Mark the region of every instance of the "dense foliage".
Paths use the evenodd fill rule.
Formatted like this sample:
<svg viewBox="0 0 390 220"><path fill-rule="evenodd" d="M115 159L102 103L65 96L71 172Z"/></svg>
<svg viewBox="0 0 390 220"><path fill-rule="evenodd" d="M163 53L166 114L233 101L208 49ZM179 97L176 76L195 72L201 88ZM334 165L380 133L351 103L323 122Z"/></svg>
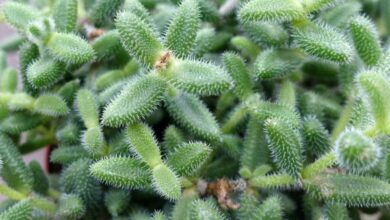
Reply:
<svg viewBox="0 0 390 220"><path fill-rule="evenodd" d="M97 0L9 0L1 5L0 20L14 28L19 35L0 43L0 171L2 181L0 191L7 199L0 203L0 220L48 219L217 220L232 219L255 220L308 219L359 219L365 215L374 215L382 219L390 219L390 51L387 44L390 34L390 0ZM49 157L49 173L35 161L26 165L22 159L23 155L48 146L51 150ZM6 55L15 52L19 54L19 70L7 66Z"/></svg>

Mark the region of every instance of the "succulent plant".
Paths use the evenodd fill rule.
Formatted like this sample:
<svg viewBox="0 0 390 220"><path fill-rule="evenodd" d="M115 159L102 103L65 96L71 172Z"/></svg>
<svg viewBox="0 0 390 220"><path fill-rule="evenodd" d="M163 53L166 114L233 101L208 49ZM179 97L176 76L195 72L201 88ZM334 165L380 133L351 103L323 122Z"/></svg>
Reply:
<svg viewBox="0 0 390 220"><path fill-rule="evenodd" d="M390 56L388 43L390 34L390 4L388 0L218 0L6 0L0 7L0 21L17 30L17 35L0 43L0 177L0 192L6 199L0 202L0 220L50 219L219 220L231 219L254 220L309 219L360 219L359 215L374 213L384 219L389 219L390 191ZM35 160L26 165L22 155L50 146L49 165L50 173ZM7 61L7 54L18 52L19 69L12 68Z"/></svg>

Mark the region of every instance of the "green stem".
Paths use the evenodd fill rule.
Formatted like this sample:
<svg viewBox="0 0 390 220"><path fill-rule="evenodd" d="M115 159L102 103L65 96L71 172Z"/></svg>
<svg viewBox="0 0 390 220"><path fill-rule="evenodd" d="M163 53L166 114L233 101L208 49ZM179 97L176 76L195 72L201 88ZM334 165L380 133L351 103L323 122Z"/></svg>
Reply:
<svg viewBox="0 0 390 220"><path fill-rule="evenodd" d="M353 108L354 98L350 97L347 101L346 105L343 110L341 115L334 128L331 135L331 141L334 143L340 134L345 128L348 124L350 120L352 113Z"/></svg>
<svg viewBox="0 0 390 220"><path fill-rule="evenodd" d="M235 107L235 108L229 116L228 120L223 124L222 128L221 128L223 133L227 134L231 133L241 120L247 115L246 106L242 104L239 105Z"/></svg>
<svg viewBox="0 0 390 220"><path fill-rule="evenodd" d="M336 157L333 151L324 155L318 159L313 163L307 166L302 172L302 177L305 179L307 179L317 175L326 169L330 167L335 163L336 159Z"/></svg>
<svg viewBox="0 0 390 220"><path fill-rule="evenodd" d="M1 194L11 199L16 200L21 200L27 197L27 196L7 186L3 184L0 184L0 194Z"/></svg>

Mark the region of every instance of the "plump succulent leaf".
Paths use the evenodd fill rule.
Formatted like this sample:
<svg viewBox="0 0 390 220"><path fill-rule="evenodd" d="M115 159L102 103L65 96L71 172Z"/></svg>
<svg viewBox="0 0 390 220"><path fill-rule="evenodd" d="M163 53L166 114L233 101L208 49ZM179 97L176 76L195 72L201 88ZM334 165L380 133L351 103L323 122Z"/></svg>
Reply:
<svg viewBox="0 0 390 220"><path fill-rule="evenodd" d="M269 118L265 123L265 129L267 136L269 147L272 153L274 161L278 166L282 170L295 177L299 177L302 167L301 142L299 134L288 124L280 119L276 118Z"/></svg>
<svg viewBox="0 0 390 220"><path fill-rule="evenodd" d="M92 164L90 168L91 174L100 181L108 185L111 185L116 187L133 189L142 188L146 186L151 183L151 173L145 164L133 158L125 157L110 157L98 161Z"/></svg>
<svg viewBox="0 0 390 220"><path fill-rule="evenodd" d="M381 149L371 140L367 137L361 132L357 130L352 129L346 131L340 135L336 142L335 147L335 151L338 163L343 167L351 171L364 171L368 170L377 164L380 158L381 154Z"/></svg>
<svg viewBox="0 0 390 220"><path fill-rule="evenodd" d="M69 194L75 194L80 197L87 208L97 207L101 200L102 200L102 196L101 187L97 181L90 173L90 168L92 161L88 159L81 159L74 162L67 167L61 174L60 183L62 191Z"/></svg>
<svg viewBox="0 0 390 220"><path fill-rule="evenodd" d="M374 207L386 205L390 203L390 186L388 183L375 178L366 176L348 175L331 174L329 175L319 175L305 182L305 187L311 195L317 198L321 198L330 203L343 204L347 206L358 207Z"/></svg>
<svg viewBox="0 0 390 220"><path fill-rule="evenodd" d="M99 117L98 106L95 98L92 92L86 89L82 89L77 92L77 102L78 110L82 119L84 123L87 128L94 128L99 126Z"/></svg>
<svg viewBox="0 0 390 220"><path fill-rule="evenodd" d="M74 194L63 194L59 199L59 207L56 213L57 216L61 218L68 219L76 219L80 218L85 214L86 210L86 208L83 201L82 200L78 195Z"/></svg>
<svg viewBox="0 0 390 220"><path fill-rule="evenodd" d="M256 70L256 74L261 80L282 78L296 70L302 62L302 56L296 51L283 49L277 50L271 49L263 52L257 57L255 62Z"/></svg>
<svg viewBox="0 0 390 220"><path fill-rule="evenodd" d="M277 118L281 119L295 128L299 128L301 125L300 118L298 114L294 109L289 106L282 104L264 101L260 100L260 97L256 94L248 98L245 103L248 109L253 115L255 117L259 120L265 120L269 118Z"/></svg>
<svg viewBox="0 0 390 220"><path fill-rule="evenodd" d="M52 59L48 58L40 58L34 62L29 65L27 69L27 77L28 81L33 87L38 88L48 88L50 87L60 80L65 73L65 65L62 63Z"/></svg>
<svg viewBox="0 0 390 220"><path fill-rule="evenodd" d="M120 39L119 32L116 30L112 30L106 32L102 35L96 38L91 44L96 55L97 60L102 60L102 59L111 57L116 53L121 50L123 50Z"/></svg>
<svg viewBox="0 0 390 220"><path fill-rule="evenodd" d="M201 100L194 96L186 93L182 93L173 97L169 96L166 100L167 109L169 113L174 119L178 124L189 130L193 133L199 136L208 140L219 140L221 135L219 127L213 115Z"/></svg>
<svg viewBox="0 0 390 220"><path fill-rule="evenodd" d="M104 24L108 23L108 21L114 18L117 12L120 8L124 2L126 0L95 0L90 12L91 18L94 23L99 26L101 26Z"/></svg>
<svg viewBox="0 0 390 220"><path fill-rule="evenodd" d="M41 116L32 114L27 112L15 112L0 122L0 130L4 132L4 133L13 134L18 134L24 131L27 131L36 127L43 121Z"/></svg>
<svg viewBox="0 0 390 220"><path fill-rule="evenodd" d="M329 140L329 133L325 128L321 122L315 117L305 117L303 120L303 129L302 131L304 144L305 146L305 150L309 153L313 155L318 156L322 155L324 153L329 151L331 146Z"/></svg>
<svg viewBox="0 0 390 220"><path fill-rule="evenodd" d="M328 25L322 24L310 24L300 28L295 28L293 36L298 46L304 50L307 54L312 55L321 59L327 60L338 63L347 63L351 61L353 55L353 51L352 47L346 37L336 29Z"/></svg>
<svg viewBox="0 0 390 220"><path fill-rule="evenodd" d="M130 200L130 193L127 191L114 189L116 190L111 190L105 193L104 200L105 205L112 216L117 216L119 215L126 210Z"/></svg>
<svg viewBox="0 0 390 220"><path fill-rule="evenodd" d="M198 199L192 202L191 215L191 219L194 220L222 220L225 218L219 210L211 200L204 200Z"/></svg>
<svg viewBox="0 0 390 220"><path fill-rule="evenodd" d="M240 206L237 212L237 217L240 219L244 220L255 219L261 219L259 218L258 218L258 214L257 209L258 211L259 202L255 196L250 194L251 193L242 193L244 194L240 195L239 202L240 200Z"/></svg>
<svg viewBox="0 0 390 220"><path fill-rule="evenodd" d="M225 66L227 69L234 82L234 91L237 96L242 100L244 100L252 93L252 89L253 85L251 77L247 68L244 60L238 55L231 53L225 53L223 56Z"/></svg>
<svg viewBox="0 0 390 220"><path fill-rule="evenodd" d="M366 95L370 104L370 108L375 120L376 128L383 132L390 132L389 126L390 118L389 112L390 106L390 96L386 95L390 93L390 84L388 80L379 72L374 71L365 71L361 73L357 76L358 83Z"/></svg>
<svg viewBox="0 0 390 220"><path fill-rule="evenodd" d="M381 54L381 47L379 39L379 35L376 28L372 22L369 18L362 16L358 16L351 20L349 27L350 31L354 44L355 48L357 51L360 57L367 66L372 66L377 64L380 58Z"/></svg>
<svg viewBox="0 0 390 220"><path fill-rule="evenodd" d="M39 162L34 160L29 163L29 167L32 173L34 180L33 189L34 191L43 195L46 195L49 189L49 181L44 172Z"/></svg>
<svg viewBox="0 0 390 220"><path fill-rule="evenodd" d="M168 76L169 82L179 89L183 90L190 93L198 95L218 95L227 90L231 87L231 80L228 74L225 70L214 64L191 60L180 60L175 63L170 72Z"/></svg>
<svg viewBox="0 0 390 220"><path fill-rule="evenodd" d="M314 12L318 10L324 9L330 6L335 4L338 0L306 0L304 4L305 10L307 12Z"/></svg>
<svg viewBox="0 0 390 220"><path fill-rule="evenodd" d="M0 149L1 157L4 163L1 172L2 177L4 181L8 183L8 185L19 191L24 192L29 192L33 185L34 180L31 172L29 168L25 165L19 152L17 148L9 137L4 134L0 133Z"/></svg>
<svg viewBox="0 0 390 220"><path fill-rule="evenodd" d="M42 95L37 98L34 103L34 107L33 108L35 112L45 115L50 116L56 117L61 116L68 114L69 110L65 102L60 96L52 94L45 94L47 95Z"/></svg>
<svg viewBox="0 0 390 220"><path fill-rule="evenodd" d="M190 143L186 143L176 147L175 151L171 153L169 157L167 162L174 171L180 176L187 176L193 174L205 161L208 157L211 151L208 145L201 142L194 142Z"/></svg>
<svg viewBox="0 0 390 220"><path fill-rule="evenodd" d="M165 129L164 134L163 141L163 145L165 149L169 154L175 151L176 147L177 147L182 144L185 143L185 137L182 130L173 125L170 125L169 127Z"/></svg>
<svg viewBox="0 0 390 220"><path fill-rule="evenodd" d="M58 33L54 32L56 33L52 33L46 43L46 46L51 54L58 60L68 64L74 64L78 65L86 63L92 61L95 57L95 53L91 45L86 41L80 37L74 34L70 33Z"/></svg>
<svg viewBox="0 0 390 220"><path fill-rule="evenodd" d="M195 57L199 58L203 57L204 54L212 50L215 46L217 41L216 36L216 32L214 28L204 28L200 30L199 30L197 34L193 48L192 53Z"/></svg>
<svg viewBox="0 0 390 220"><path fill-rule="evenodd" d="M36 10L36 9L30 7L26 4L11 1L7 1L3 6L2 4L2 12L7 23L21 31L23 31L27 24L35 19L39 16L39 14Z"/></svg>
<svg viewBox="0 0 390 220"><path fill-rule="evenodd" d="M278 24L267 22L249 22L251 23L246 23L242 24L242 28L252 41L254 41L257 45L266 46L273 46L278 47L286 44L288 37L286 30L284 30L282 26Z"/></svg>
<svg viewBox="0 0 390 220"><path fill-rule="evenodd" d="M82 144L86 150L92 154L96 154L97 156L100 152L101 153L105 146L105 141L103 132L101 128L99 127L92 127L94 128L90 128L85 131L82 136Z"/></svg>
<svg viewBox="0 0 390 220"><path fill-rule="evenodd" d="M143 123L133 124L128 126L127 133L131 147L131 149L136 153L139 158L148 164L152 168L162 163L160 152L157 141L155 137L152 129L147 125Z"/></svg>
<svg viewBox="0 0 390 220"><path fill-rule="evenodd" d="M69 164L77 160L88 157L88 152L87 154L86 150L79 146L71 146L69 147L60 147L52 151L51 155L50 156L50 160L52 163L56 163L60 164L65 165Z"/></svg>
<svg viewBox="0 0 390 220"><path fill-rule="evenodd" d="M299 1L291 0L252 0L249 1L241 7L238 13L239 19L244 22L264 21L281 22L290 21L304 17L304 11L302 6Z"/></svg>
<svg viewBox="0 0 390 220"><path fill-rule="evenodd" d="M360 11L361 11L363 6L360 2L352 1L346 1L342 2L339 2L336 7L331 8L331 9L326 11L322 14L321 19L325 21L326 23L331 25L337 27L343 28L348 26L349 22L354 16L358 15Z"/></svg>
<svg viewBox="0 0 390 220"><path fill-rule="evenodd" d="M327 204L326 207L325 211L326 213L326 217L330 220L350 220L348 210L346 206L338 204Z"/></svg>
<svg viewBox="0 0 390 220"><path fill-rule="evenodd" d="M270 153L266 143L266 139L263 126L261 122L255 118L251 117L248 122L245 134L241 156L241 163L242 167L246 167L252 171L258 166L262 164L267 164Z"/></svg>
<svg viewBox="0 0 390 220"><path fill-rule="evenodd" d="M39 55L39 50L37 45L27 42L20 47L19 53L20 71L20 72L23 82L23 87L25 91L29 94L34 95L38 93L37 89L32 86L29 81L27 75L27 70L31 63L38 59Z"/></svg>
<svg viewBox="0 0 390 220"><path fill-rule="evenodd" d="M0 214L0 219L5 220L26 220L31 219L33 210L33 208L30 200L23 200L13 205Z"/></svg>
<svg viewBox="0 0 390 220"><path fill-rule="evenodd" d="M191 206L193 201L195 200L196 196L185 196L187 197L182 197L178 200L175 203L172 213L172 220L190 220L191 218Z"/></svg>
<svg viewBox="0 0 390 220"><path fill-rule="evenodd" d="M57 31L62 32L71 32L75 30L77 19L77 15L78 1L76 0L60 0L55 2L54 10L53 13L53 17L55 22L56 28Z"/></svg>
<svg viewBox="0 0 390 220"><path fill-rule="evenodd" d="M173 171L165 165L163 164L159 164L153 168L152 173L153 186L156 191L161 195L166 198L172 200L176 200L180 198L181 194L181 185L179 179Z"/></svg>
<svg viewBox="0 0 390 220"><path fill-rule="evenodd" d="M58 91L58 95L62 97L69 107L70 106L71 106L76 96L76 94L80 87L80 81L79 79L75 79L64 84Z"/></svg>
<svg viewBox="0 0 390 220"><path fill-rule="evenodd" d="M131 55L143 64L148 67L154 66L162 52L163 47L156 34L145 21L144 21L136 15L132 13L126 12L122 12L117 15L116 22L116 26L119 32L120 37L123 45L130 55Z"/></svg>
<svg viewBox="0 0 390 220"><path fill-rule="evenodd" d="M282 199L277 196L270 196L260 205L258 210L256 210L257 216L256 214L256 218L262 219L277 220L281 220L283 217L283 205L281 200Z"/></svg>
<svg viewBox="0 0 390 220"><path fill-rule="evenodd" d="M130 81L122 90L106 107L103 114L103 124L115 127L124 126L122 125L135 123L149 115L154 111L159 104L163 97L163 95L166 89L166 84L164 81L153 75L148 75L146 76L138 77Z"/></svg>
<svg viewBox="0 0 390 220"><path fill-rule="evenodd" d="M175 16L172 20L168 28L167 33L165 39L165 43L166 47L173 51L174 54L179 57L184 57L188 55L192 49L195 42L196 37L200 22L200 13L197 1L193 0L183 0L181 3L179 8L176 12Z"/></svg>

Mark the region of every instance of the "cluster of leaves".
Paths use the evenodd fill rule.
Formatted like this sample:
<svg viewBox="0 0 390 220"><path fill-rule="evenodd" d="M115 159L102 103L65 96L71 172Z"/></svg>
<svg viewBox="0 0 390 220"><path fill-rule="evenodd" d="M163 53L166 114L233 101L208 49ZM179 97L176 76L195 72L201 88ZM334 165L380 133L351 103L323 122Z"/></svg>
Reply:
<svg viewBox="0 0 390 220"><path fill-rule="evenodd" d="M35 0L33 6L24 1L8 1L1 5L0 19L17 30L18 36L0 44L0 174L5 183L0 183L0 193L9 199L0 203L0 219L13 220L38 219L170 219L174 220L265 219L358 219L363 212L375 213L384 219L389 218L390 186L390 52L386 43L390 34L390 4L388 0L249 0L239 3L234 0ZM60 169L49 174L35 161L25 165L21 155L51 146L50 165L58 165ZM19 55L19 71L8 67L5 55L17 51Z"/></svg>

